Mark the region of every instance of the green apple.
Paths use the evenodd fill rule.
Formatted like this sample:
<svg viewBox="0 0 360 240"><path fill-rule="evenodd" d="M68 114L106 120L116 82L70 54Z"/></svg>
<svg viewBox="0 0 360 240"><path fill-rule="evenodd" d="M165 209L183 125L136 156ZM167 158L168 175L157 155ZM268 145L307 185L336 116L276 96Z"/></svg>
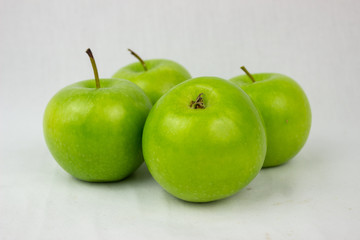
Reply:
<svg viewBox="0 0 360 240"><path fill-rule="evenodd" d="M81 180L92 182L105 182L121 180L129 175L137 169L143 161L141 143L143 126L152 105L145 93L136 85L128 80L114 79L99 79L93 57L89 48L88 53L92 62L96 80L88 80L75 83L62 89L51 99L46 108L43 121L44 136L49 149L55 159L63 169L73 176Z"/></svg>
<svg viewBox="0 0 360 240"><path fill-rule="evenodd" d="M113 76L113 78L118 78L125 79L129 80L133 82L143 89L152 102L153 104L165 93L173 87L178 84L186 80L191 78L191 76L187 70L182 66L174 61L163 59L157 59L147 60L143 61L136 53L129 49L129 51L140 61L128 65L122 68L116 72Z"/></svg>
<svg viewBox="0 0 360 240"><path fill-rule="evenodd" d="M232 78L230 81L242 88L250 97L261 114L264 122L267 136L267 152L263 167L269 167L281 165L295 156L301 149L304 145L309 135L311 124L311 111L309 102L302 88L291 78L281 74L275 73L261 73L252 75L247 71L245 67L242 67L246 74Z"/></svg>
<svg viewBox="0 0 360 240"><path fill-rule="evenodd" d="M144 158L150 172L156 181L168 192L180 199L193 202L206 202L221 199L232 195L245 186L256 176L262 167L266 151L266 137L264 127L260 115L248 96L239 88L228 81L214 77L200 77L183 82L172 89L159 99L150 112L145 124L143 135L143 150Z"/></svg>

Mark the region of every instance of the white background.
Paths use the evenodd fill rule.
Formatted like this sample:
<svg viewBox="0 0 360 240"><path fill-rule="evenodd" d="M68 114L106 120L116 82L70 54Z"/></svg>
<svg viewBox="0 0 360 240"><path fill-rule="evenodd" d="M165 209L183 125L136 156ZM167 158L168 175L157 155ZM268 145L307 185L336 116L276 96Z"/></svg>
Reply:
<svg viewBox="0 0 360 240"><path fill-rule="evenodd" d="M142 1L50 1L0 0L0 239L360 239L360 173L359 143L360 31L360 1L349 1L321 0L313 1L264 0L248 1L170 0ZM309 97L313 114L313 124L309 139L302 151L289 163L280 167L262 170L251 184L234 196L227 199L205 204L186 203L167 194L153 179L144 165L129 178L121 182L106 184L92 184L79 181L71 177L58 166L46 147L42 133L42 116L47 103L59 89L74 82L94 77L85 49L92 47L101 77L109 77L119 68L135 60L125 49L132 48L144 58L170 58L182 64L195 76L219 76L227 79L242 73L238 67L245 64L251 72L279 72L290 76L299 82Z"/></svg>

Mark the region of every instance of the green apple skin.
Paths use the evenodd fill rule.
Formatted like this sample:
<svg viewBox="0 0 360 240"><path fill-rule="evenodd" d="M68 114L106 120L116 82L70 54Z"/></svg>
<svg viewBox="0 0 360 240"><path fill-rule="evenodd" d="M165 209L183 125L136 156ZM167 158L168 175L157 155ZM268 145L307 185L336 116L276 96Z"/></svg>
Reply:
<svg viewBox="0 0 360 240"><path fill-rule="evenodd" d="M149 70L145 71L141 63L137 62L130 64L122 68L116 72L113 76L113 78L118 78L125 79L129 80L133 82L143 89L152 102L153 104L164 94L173 87L178 84L182 82L191 78L191 76L187 70L182 66L174 61L163 59L154 59L150 60L146 60L144 61L148 69Z"/></svg>
<svg viewBox="0 0 360 240"><path fill-rule="evenodd" d="M295 156L303 147L308 137L311 126L311 111L308 99L301 87L291 78L281 74L273 73L261 73L257 74L252 74L255 80L254 84L247 75L243 75L232 78L230 81L242 88L250 97L262 116L265 126L267 137L267 152L263 167L271 167L280 165L286 162Z"/></svg>
<svg viewBox="0 0 360 240"><path fill-rule="evenodd" d="M228 81L214 77L200 77L183 82L172 89L159 99L150 112L145 124L143 135L143 148L144 158L150 172L156 181L169 193L182 200L193 202L207 202L225 198L234 194L249 183L258 173L262 167L266 151L266 137L264 127L260 115L248 96L239 88ZM194 109L190 107L191 101L196 99L199 93L203 93L205 109Z"/></svg>
<svg viewBox="0 0 360 240"><path fill-rule="evenodd" d="M46 108L43 121L44 136L48 147L53 156L62 168L73 176L81 180L92 182L107 182L120 180L128 176L138 168L143 161L141 143L143 127L147 116L152 106L150 101L143 91L133 83L127 80L113 79L101 79L101 88L95 89L95 80L88 80L75 83L62 89L51 99Z"/></svg>

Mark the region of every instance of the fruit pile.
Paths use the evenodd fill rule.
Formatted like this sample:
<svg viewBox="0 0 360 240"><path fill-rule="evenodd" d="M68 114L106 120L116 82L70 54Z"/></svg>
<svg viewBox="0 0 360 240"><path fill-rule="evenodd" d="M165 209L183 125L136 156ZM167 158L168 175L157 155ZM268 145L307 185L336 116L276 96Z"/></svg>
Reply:
<svg viewBox="0 0 360 240"><path fill-rule="evenodd" d="M144 160L153 178L168 192L178 198L193 202L207 202L225 198L234 194L247 185L258 174L262 167L273 167L285 163L296 155L306 142L311 127L311 111L307 97L299 85L293 80L285 75L272 73L250 74L245 67L241 67L246 74L227 80L215 77L202 77L192 78L186 69L179 64L169 60L157 59L143 61L135 52L129 50L139 61L122 68L110 79L99 79L95 61L90 49L86 52L90 58L94 73L95 79L78 82L62 89L51 99L46 108L43 123L44 134L47 145L54 158L64 170L80 180L92 182L106 182L122 180L135 171Z"/></svg>

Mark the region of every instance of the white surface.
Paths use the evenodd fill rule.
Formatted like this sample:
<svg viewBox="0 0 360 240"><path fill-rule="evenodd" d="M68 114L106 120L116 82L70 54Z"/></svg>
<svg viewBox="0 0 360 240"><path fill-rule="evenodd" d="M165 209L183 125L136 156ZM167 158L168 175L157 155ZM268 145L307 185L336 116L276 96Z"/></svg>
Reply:
<svg viewBox="0 0 360 240"><path fill-rule="evenodd" d="M360 231L359 118L360 56L360 1L234 1L159 1L23 1L0 0L0 239L360 239ZM194 76L211 75L228 78L241 74L239 67L244 64L253 72L279 72L291 76L301 84L310 99L313 113L313 125L309 139L301 153L285 166L263 170L249 186L231 198L207 204L191 204L176 199L165 192L152 178L144 165L131 177L121 182L108 184L91 184L75 180L60 168L47 150L42 134L42 115L48 101L60 88L77 81L93 77L86 51L87 46L92 48L102 77L109 77L120 67L135 60L126 50L128 46L145 58L170 58L183 64Z"/></svg>

